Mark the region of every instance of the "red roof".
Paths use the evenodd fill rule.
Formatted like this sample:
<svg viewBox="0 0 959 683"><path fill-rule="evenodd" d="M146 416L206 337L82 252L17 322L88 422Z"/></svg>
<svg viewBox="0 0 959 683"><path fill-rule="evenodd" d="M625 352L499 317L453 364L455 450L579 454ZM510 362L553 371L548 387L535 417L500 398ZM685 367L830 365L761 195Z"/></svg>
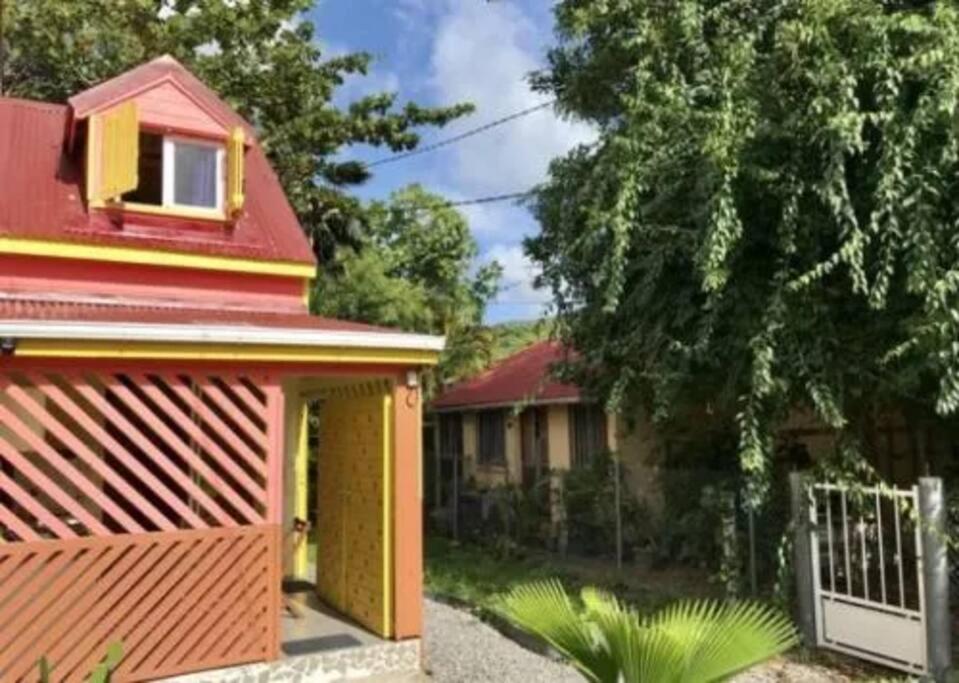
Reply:
<svg viewBox="0 0 959 683"><path fill-rule="evenodd" d="M273 313L255 310L212 308L194 308L171 305L127 303L122 304L67 301L19 296L15 298L0 298L0 321L38 321L131 324L244 326L263 328L300 329L322 331L398 333L396 330L347 321L319 317L303 313Z"/></svg>
<svg viewBox="0 0 959 683"><path fill-rule="evenodd" d="M507 405L522 402L574 401L581 399L578 386L557 382L551 375L551 366L563 360L565 348L558 342L544 341L532 345L500 362L481 374L453 385L433 402L433 408L438 409L462 408L495 405Z"/></svg>
<svg viewBox="0 0 959 683"><path fill-rule="evenodd" d="M119 216L100 211L88 212L83 198L81 150L66 151L65 143L72 120L69 106L0 98L0 236L163 250L167 251L307 264L315 263L313 252L260 145L252 136L246 159L246 206L240 219L232 225L132 215ZM214 117L252 130L241 118L174 59L162 57L70 99L81 116L103 105L148 87L159 78L173 79Z"/></svg>

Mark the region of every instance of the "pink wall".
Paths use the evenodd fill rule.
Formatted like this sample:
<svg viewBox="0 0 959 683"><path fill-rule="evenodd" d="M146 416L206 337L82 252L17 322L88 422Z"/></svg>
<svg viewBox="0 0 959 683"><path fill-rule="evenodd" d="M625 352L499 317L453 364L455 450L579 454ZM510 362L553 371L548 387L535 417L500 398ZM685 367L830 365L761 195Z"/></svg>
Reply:
<svg viewBox="0 0 959 683"><path fill-rule="evenodd" d="M151 127L184 131L206 136L224 138L227 134L227 130L173 84L166 82L141 94L134 98L138 107L138 114L141 124Z"/></svg>
<svg viewBox="0 0 959 683"><path fill-rule="evenodd" d="M305 308L303 297L303 279L191 269L12 255L0 255L0 292L35 293L44 295L103 296L170 300L190 304L220 305L267 309L272 312L303 312Z"/></svg>

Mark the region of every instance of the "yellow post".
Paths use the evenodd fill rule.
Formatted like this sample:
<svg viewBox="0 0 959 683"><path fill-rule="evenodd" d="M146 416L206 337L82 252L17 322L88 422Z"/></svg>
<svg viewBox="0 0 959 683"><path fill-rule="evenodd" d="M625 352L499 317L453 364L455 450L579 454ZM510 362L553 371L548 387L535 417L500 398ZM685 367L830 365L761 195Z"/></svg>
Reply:
<svg viewBox="0 0 959 683"><path fill-rule="evenodd" d="M392 612L393 602L392 592L394 577L393 571L392 504L394 446L393 441L393 397L391 393L387 393L383 398L382 416L383 424L383 436L382 445L383 449L382 476L384 481L383 490L382 525L381 532L383 536L383 611L383 634L387 637L392 636L393 616Z"/></svg>
<svg viewBox="0 0 959 683"><path fill-rule="evenodd" d="M308 520L308 467L309 449L308 436L309 414L309 401L303 400L300 406L300 418L298 440L295 457L294 470L295 491L294 516L304 520ZM293 561L294 575L300 578L307 576L309 558L308 553L308 543L303 543L296 549ZM310 538L315 536L311 531Z"/></svg>

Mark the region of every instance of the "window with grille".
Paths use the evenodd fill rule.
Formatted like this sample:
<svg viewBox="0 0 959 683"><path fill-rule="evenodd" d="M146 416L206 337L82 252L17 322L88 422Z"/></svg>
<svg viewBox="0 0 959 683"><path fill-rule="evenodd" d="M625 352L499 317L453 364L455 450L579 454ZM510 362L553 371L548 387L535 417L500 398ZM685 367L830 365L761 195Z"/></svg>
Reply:
<svg viewBox="0 0 959 683"><path fill-rule="evenodd" d="M478 460L480 464L505 464L506 458L505 438L506 422L506 410L484 410L478 413Z"/></svg>
<svg viewBox="0 0 959 683"><path fill-rule="evenodd" d="M607 450L607 434L606 415L602 407L592 404L578 404L570 406L569 411L570 438L572 462L573 467L581 467L589 464L597 456Z"/></svg>

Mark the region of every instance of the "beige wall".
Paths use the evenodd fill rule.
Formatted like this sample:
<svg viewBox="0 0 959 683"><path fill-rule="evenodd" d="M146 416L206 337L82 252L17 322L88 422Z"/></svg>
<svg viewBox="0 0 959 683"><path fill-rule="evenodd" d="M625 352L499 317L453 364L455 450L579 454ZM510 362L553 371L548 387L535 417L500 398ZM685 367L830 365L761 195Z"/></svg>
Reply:
<svg viewBox="0 0 959 683"><path fill-rule="evenodd" d="M464 477L467 481L472 480L481 488L487 488L507 483L509 478L507 468L498 464L480 464L478 447L479 443L478 432L478 420L476 411L464 412L462 417L463 433ZM507 461L509 457L509 439L507 434Z"/></svg>
<svg viewBox="0 0 959 683"><path fill-rule="evenodd" d="M622 463L625 476L624 481L628 490L640 501L656 510L662 509L662 493L658 481L659 462L662 455L660 445L649 419L641 414L633 420L628 421L618 416L610 416L608 428L613 436L610 441L611 449L616 452Z"/></svg>
<svg viewBox="0 0 959 683"><path fill-rule="evenodd" d="M462 412L464 476L467 481L471 479L480 487L484 488L511 483L519 483L522 475L521 442L520 417L509 411L506 418L505 450L506 464L483 464L479 463L478 443L479 445L477 411Z"/></svg>
<svg viewBox="0 0 959 683"><path fill-rule="evenodd" d="M624 467L626 488L639 500L654 510L662 510L663 500L659 479L665 455L665 444L658 437L650 419L642 413L629 420L610 415L607 422L609 448L618 454ZM476 412L466 412L463 416L465 472L467 479L472 478L481 488L510 483L520 483L522 475L522 441L519 415L510 415L506 435L507 465L478 465ZM901 415L879 419L875 431L877 460L874 464L880 475L888 481L903 484L914 482L921 473L920 463L915 453L918 436L911 434ZM792 442L804 445L813 460L829 455L835 447L835 436L810 411L794 411L779 429L778 436L780 443ZM548 453L550 469L565 470L571 466L571 445L569 441L569 407L566 403L547 406ZM925 436L931 460L943 459L948 450L933 436ZM691 423L690 428L694 430L698 427Z"/></svg>
<svg viewBox="0 0 959 683"><path fill-rule="evenodd" d="M480 465L478 446L477 411L469 411L462 413L464 466L464 477L483 488L522 481L522 435L520 415L510 413L506 421L506 464ZM607 423L610 450L619 451L628 471L627 481L636 496L644 497L653 496L656 465L653 461L655 450L655 441L647 425L642 425L632 432L628 432L622 421L610 416ZM549 468L560 470L569 469L571 462L571 451L569 439L569 412L567 403L547 406L547 419Z"/></svg>

